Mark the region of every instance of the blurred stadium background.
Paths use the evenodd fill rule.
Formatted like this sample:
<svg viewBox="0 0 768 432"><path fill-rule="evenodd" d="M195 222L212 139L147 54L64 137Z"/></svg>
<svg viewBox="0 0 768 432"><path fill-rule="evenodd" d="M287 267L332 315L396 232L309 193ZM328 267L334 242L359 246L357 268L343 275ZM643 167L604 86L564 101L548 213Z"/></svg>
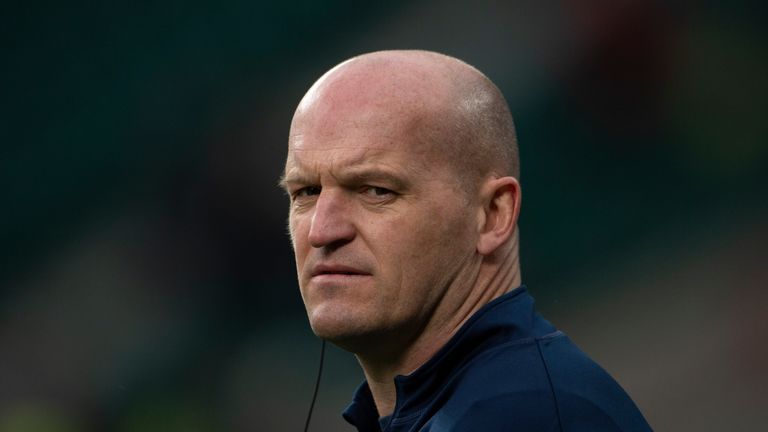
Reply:
<svg viewBox="0 0 768 432"><path fill-rule="evenodd" d="M302 428L317 369L319 343L309 331L295 281L293 260L285 230L287 202L278 187L291 113L308 86L328 68L354 54L386 48L424 48L454 55L480 68L503 89L517 121L523 166L522 273L541 309L622 383L658 431L753 431L768 425L768 114L766 2L616 1L321 1L239 2L130 2L90 4L12 2L3 6L0 188L0 432L141 431L296 431ZM338 416L361 377L352 356L332 347L329 352L312 431L350 430Z"/></svg>

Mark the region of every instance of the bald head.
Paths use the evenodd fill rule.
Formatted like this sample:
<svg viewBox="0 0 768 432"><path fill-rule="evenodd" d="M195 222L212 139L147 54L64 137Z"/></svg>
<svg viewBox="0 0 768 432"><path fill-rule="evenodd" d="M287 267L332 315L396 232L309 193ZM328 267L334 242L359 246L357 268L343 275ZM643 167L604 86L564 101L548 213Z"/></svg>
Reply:
<svg viewBox="0 0 768 432"><path fill-rule="evenodd" d="M429 152L431 159L446 162L453 168L463 185L473 185L488 175L519 177L519 161L513 121L503 95L489 79L475 68L455 58L428 51L381 51L355 57L336 66L320 78L309 90L297 108L291 127L291 146L296 136L317 135L332 139L334 134L341 130L340 122L370 123L378 134L397 136L397 132L406 131L413 138L414 152Z"/></svg>

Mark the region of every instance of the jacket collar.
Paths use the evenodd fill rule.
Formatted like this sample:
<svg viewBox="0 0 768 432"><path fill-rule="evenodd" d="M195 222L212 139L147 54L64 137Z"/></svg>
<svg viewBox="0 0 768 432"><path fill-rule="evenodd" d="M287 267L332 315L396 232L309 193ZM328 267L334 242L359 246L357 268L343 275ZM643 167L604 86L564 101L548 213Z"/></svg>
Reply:
<svg viewBox="0 0 768 432"><path fill-rule="evenodd" d="M479 309L435 355L410 375L395 377L397 399L391 420L402 419L418 415L432 401L434 396L453 375L482 351L497 346L500 341L509 342L517 340L530 339L554 331L553 327L535 312L533 299L524 285L493 300ZM343 417L362 432L380 431L379 417L367 382L363 382L355 392L353 400L343 413Z"/></svg>

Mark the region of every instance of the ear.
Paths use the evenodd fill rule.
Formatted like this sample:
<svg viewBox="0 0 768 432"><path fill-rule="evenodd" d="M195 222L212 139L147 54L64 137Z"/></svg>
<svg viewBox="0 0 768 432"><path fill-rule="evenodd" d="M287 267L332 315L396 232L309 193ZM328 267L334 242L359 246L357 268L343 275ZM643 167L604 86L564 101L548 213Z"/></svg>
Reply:
<svg viewBox="0 0 768 432"><path fill-rule="evenodd" d="M488 256L508 241L515 231L519 214L521 201L521 190L518 180L512 177L502 177L488 180L482 187L481 194L483 205L480 230L476 248L479 254Z"/></svg>

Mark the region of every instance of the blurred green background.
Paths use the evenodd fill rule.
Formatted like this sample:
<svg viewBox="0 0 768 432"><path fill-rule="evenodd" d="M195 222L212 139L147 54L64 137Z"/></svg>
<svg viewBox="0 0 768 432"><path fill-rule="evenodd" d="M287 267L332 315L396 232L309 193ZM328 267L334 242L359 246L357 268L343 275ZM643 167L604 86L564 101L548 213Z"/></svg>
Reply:
<svg viewBox="0 0 768 432"><path fill-rule="evenodd" d="M287 201L275 184L281 172L292 111L305 91L326 69L355 54L386 48L429 48L464 59L486 73L506 94L518 127L523 173L522 274L544 313L624 384L656 430L695 431L756 430L768 423L768 200L768 64L765 2L560 1L421 0L382 2L325 1L135 2L117 4L9 3L3 7L0 125L0 432L139 431L296 431L302 428L318 363L319 343L310 333L296 284L293 259L285 229ZM339 415L361 377L353 356L330 347L312 431L348 430Z"/></svg>

